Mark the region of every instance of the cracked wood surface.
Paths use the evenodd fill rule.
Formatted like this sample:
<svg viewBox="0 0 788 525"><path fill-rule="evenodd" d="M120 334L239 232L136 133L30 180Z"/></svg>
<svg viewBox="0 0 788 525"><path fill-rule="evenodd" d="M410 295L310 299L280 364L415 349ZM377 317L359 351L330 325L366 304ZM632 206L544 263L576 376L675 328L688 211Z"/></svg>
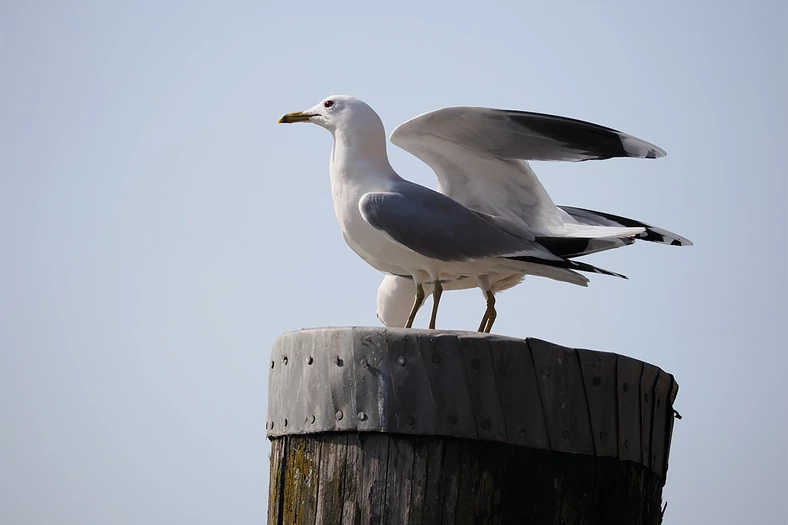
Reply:
<svg viewBox="0 0 788 525"><path fill-rule="evenodd" d="M373 433L342 432L282 437L272 439L270 502L283 502L269 505L268 525L343 524L441 525L456 524L523 524L651 525L661 523L661 478L642 464L613 458L553 452L488 441L477 441L436 436L428 437Z"/></svg>

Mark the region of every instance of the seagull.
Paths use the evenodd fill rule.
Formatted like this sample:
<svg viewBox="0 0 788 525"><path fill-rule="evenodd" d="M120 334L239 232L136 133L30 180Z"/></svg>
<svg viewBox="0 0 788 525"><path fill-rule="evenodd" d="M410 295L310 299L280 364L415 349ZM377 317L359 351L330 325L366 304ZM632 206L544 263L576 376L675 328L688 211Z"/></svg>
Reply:
<svg viewBox="0 0 788 525"><path fill-rule="evenodd" d="M642 226L646 230L632 239L626 238L621 240L623 244L612 242L605 244L598 240L590 246L579 243L574 247L575 253L566 253L566 257L575 257L631 244L635 239L650 242L675 246L692 246L692 242L681 236L666 230L635 220L603 212L567 206L558 206L576 220L588 225L625 226ZM387 327L405 327L415 288L413 280L407 277L386 275L379 286L377 296L377 317ZM503 275L492 281L492 292L495 294L520 284L527 275L522 272L516 272L509 275ZM477 286L474 280L466 277L461 277L452 281L442 281L443 290L460 290L473 288ZM495 320L494 316L490 319L483 319L478 331L489 333ZM432 283L424 283L425 295L429 297L432 292ZM488 180L486 184L496 184Z"/></svg>
<svg viewBox="0 0 788 525"><path fill-rule="evenodd" d="M401 178L389 164L384 125L375 111L363 101L345 94L326 98L308 110L283 115L279 123L311 122L331 131L334 140L329 169L335 213L347 245L373 268L390 275L410 277L415 285L415 297L405 325L409 329L425 298L424 284L432 284L433 305L429 328L434 329L444 281L474 279L488 301L483 322L485 330L496 314L493 282L518 273L536 275L586 287L589 279L579 271L625 277L569 258L576 245L624 244L647 230L642 226L584 225L554 204L526 160L557 160L578 161L620 157L659 158L666 153L652 144L611 129L563 117L515 111L467 107L445 108L413 118L395 129L390 140L428 164L438 176L439 192ZM495 191L479 183L480 175L501 181ZM458 201L456 195L463 195L464 204ZM507 185L505 179L518 181Z"/></svg>

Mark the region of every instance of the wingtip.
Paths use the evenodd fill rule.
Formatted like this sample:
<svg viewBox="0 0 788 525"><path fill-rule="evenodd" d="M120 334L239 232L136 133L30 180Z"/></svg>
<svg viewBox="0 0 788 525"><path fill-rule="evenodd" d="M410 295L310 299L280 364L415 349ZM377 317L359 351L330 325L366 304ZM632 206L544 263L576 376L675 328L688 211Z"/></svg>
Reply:
<svg viewBox="0 0 788 525"><path fill-rule="evenodd" d="M665 157L667 154L665 150L653 144L629 135L619 133L624 150L628 156L637 158L654 159Z"/></svg>
<svg viewBox="0 0 788 525"><path fill-rule="evenodd" d="M645 158L649 159L653 159L662 158L667 156L667 153L663 150L659 148L654 148L650 149Z"/></svg>

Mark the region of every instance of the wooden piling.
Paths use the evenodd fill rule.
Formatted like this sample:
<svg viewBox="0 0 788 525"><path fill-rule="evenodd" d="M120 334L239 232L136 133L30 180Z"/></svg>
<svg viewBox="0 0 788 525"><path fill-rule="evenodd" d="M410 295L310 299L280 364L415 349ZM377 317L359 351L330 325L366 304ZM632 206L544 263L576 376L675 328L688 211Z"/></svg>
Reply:
<svg viewBox="0 0 788 525"><path fill-rule="evenodd" d="M661 522L661 496L666 474L677 384L671 375L652 365L612 353L566 348L536 339L523 340L475 333L373 328L326 328L286 333L276 341L271 356L267 432L272 442L268 525L333 524L605 524L656 524Z"/></svg>

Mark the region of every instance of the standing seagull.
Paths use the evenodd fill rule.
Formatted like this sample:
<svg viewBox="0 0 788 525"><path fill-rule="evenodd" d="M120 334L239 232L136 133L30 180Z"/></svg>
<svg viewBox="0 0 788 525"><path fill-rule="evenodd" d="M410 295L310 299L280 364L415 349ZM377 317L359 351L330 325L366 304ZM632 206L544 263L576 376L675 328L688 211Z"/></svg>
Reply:
<svg viewBox="0 0 788 525"><path fill-rule="evenodd" d="M602 212L565 206L558 207L570 214L576 221L589 225L624 226L642 226L646 231L632 239L621 239L622 243L601 241L616 241L616 239L600 239L590 245L584 244L582 240L574 248L580 252L563 254L567 257L575 257L615 248L633 243L635 239L644 241L675 246L691 246L692 242L685 238L671 232L631 219ZM388 275L382 280L377 293L377 316L386 327L405 327L415 289L412 279L400 276ZM492 282L492 292L497 293L513 287L521 283L525 277L525 273L518 272L507 276L501 276ZM473 288L478 286L473 279L461 278L441 283L444 290L460 290ZM495 319L494 310L492 317L484 317L478 331L490 332ZM432 283L424 285L425 295L429 296L432 292ZM496 184L498 182L487 180L487 184Z"/></svg>
<svg viewBox="0 0 788 525"><path fill-rule="evenodd" d="M350 96L330 96L308 110L284 115L280 123L311 122L329 130L335 139L329 168L335 212L347 244L362 258L381 272L413 278L417 292L405 327L410 327L425 297L423 283L434 283L434 301L429 328L434 328L442 289L441 280L474 277L487 298L486 318L494 314L492 281L498 276L521 272L585 286L589 280L576 271L623 276L557 255L558 247L546 248L543 238L559 244L635 237L646 230L642 227L587 226L579 223L555 206L523 158L551 160L584 160L627 156L653 158L665 155L659 148L614 130L558 117L481 108L449 108L413 119L396 129L391 140L421 158L435 170L441 185L450 185L464 179L466 191L475 195L473 180L464 176L469 172L485 172L489 176L508 176L514 171L529 179L529 195L475 196L487 199L491 212L474 211L448 196L402 179L388 162L384 127L378 115L365 103ZM451 126L438 126L451 132L447 136L431 132L429 122L437 117L454 121ZM411 126L424 118L426 125Z"/></svg>
<svg viewBox="0 0 788 525"><path fill-rule="evenodd" d="M544 114L479 108L455 107L436 110L413 118L397 127L391 135L391 142L410 152L432 167L438 178L438 191L477 212L506 217L533 226L532 214L541 214L540 219L557 216L562 224L557 230L548 222L537 240L555 254L565 258L576 257L632 244L637 239L664 244L687 246L692 244L689 240L673 233L632 219L586 209L554 205L528 164L527 160L557 160L580 161L625 156L658 159L666 154L662 149L621 132L582 121ZM412 280L399 276L386 276L378 289L377 315L386 326L405 326L407 315L408 294L412 297L414 288ZM613 238L580 238L565 234L573 225L642 228L641 233ZM519 272L508 275L498 275L492 282L492 293L508 289L522 282L525 274ZM473 279L461 278L439 284L449 289L467 289L477 286ZM495 310L488 308L478 330L489 332L495 319Z"/></svg>

